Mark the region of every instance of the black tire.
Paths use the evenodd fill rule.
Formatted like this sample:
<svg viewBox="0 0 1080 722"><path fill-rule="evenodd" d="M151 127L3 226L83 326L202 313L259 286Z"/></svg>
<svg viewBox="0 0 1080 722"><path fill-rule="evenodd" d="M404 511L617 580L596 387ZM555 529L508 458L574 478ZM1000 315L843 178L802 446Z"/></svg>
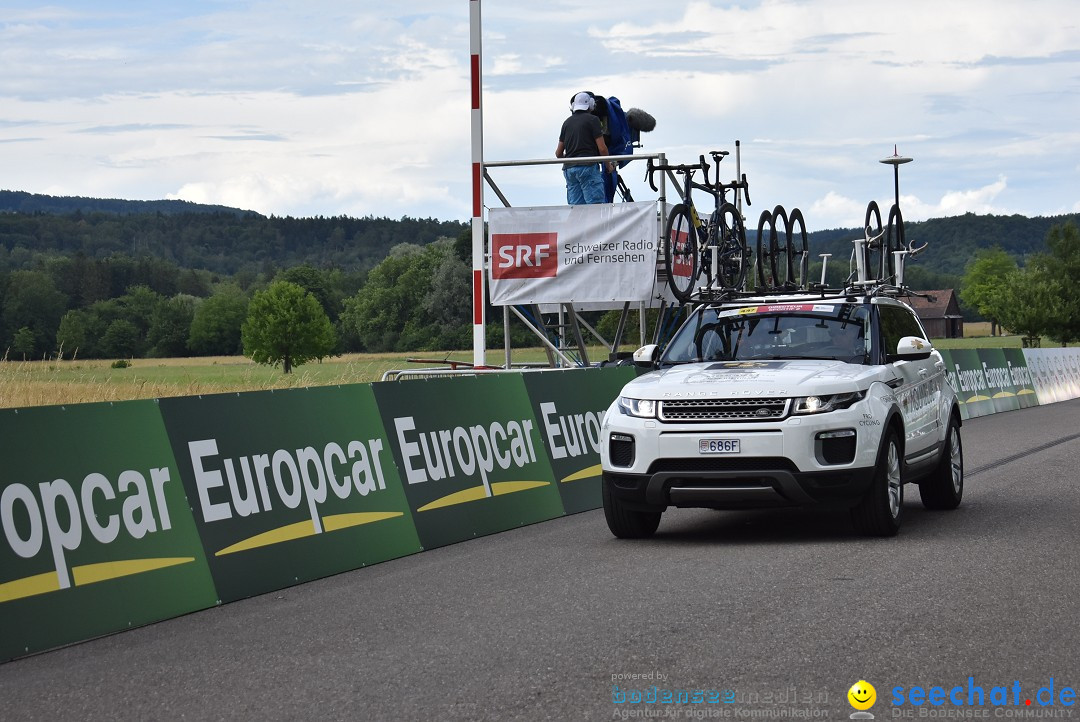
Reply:
<svg viewBox="0 0 1080 722"><path fill-rule="evenodd" d="M964 476L963 452L959 421L954 414L950 419L945 441L945 447L937 469L930 476L919 483L920 497L925 508L936 510L952 510L959 506L963 498Z"/></svg>
<svg viewBox="0 0 1080 722"><path fill-rule="evenodd" d="M790 264L791 243L792 241L790 220L786 211L782 205L777 205L773 211L773 224L776 230L778 240L774 265L777 286L783 286L791 281L792 271Z"/></svg>
<svg viewBox="0 0 1080 722"><path fill-rule="evenodd" d="M851 511L852 521L857 531L863 535L887 537L896 535L900 527L902 516L903 489L902 468L902 452L897 432L893 428L889 428L886 433L878 457L872 484L866 495Z"/></svg>
<svg viewBox="0 0 1080 722"><path fill-rule="evenodd" d="M903 218L899 207L895 203L890 209L885 237L883 265L881 280L892 278L895 274L895 259L892 252L902 250L906 247Z"/></svg>
<svg viewBox="0 0 1080 722"><path fill-rule="evenodd" d="M882 275L882 259L881 248L884 238L880 238L872 247L868 244L865 250L865 266L868 279L879 279ZM864 222L864 227L868 236L872 238L881 234L883 228L880 210L876 201L871 201L867 207Z"/></svg>
<svg viewBox="0 0 1080 722"><path fill-rule="evenodd" d="M646 538L652 536L658 527L661 518L662 512L637 511L626 508L609 490L608 484L605 479L602 483L602 498L605 517L611 533L618 538L635 539Z"/></svg>
<svg viewBox="0 0 1080 722"><path fill-rule="evenodd" d="M686 204L675 205L668 217L664 235L665 267L669 287L678 301L685 302L689 300L700 270L698 263L697 235L698 231L692 222L692 217Z"/></svg>
<svg viewBox="0 0 1080 722"><path fill-rule="evenodd" d="M796 277L791 279L801 288L806 288L808 281L808 267L809 261L808 236L803 215L800 209L796 208L790 212L788 236L793 239L791 243L792 249L792 266Z"/></svg>
<svg viewBox="0 0 1080 722"><path fill-rule="evenodd" d="M718 280L725 289L742 290L747 273L749 252L747 245L745 224L737 207L731 203L723 203L718 210L718 235L717 242L719 250L718 269Z"/></svg>
<svg viewBox="0 0 1080 722"><path fill-rule="evenodd" d="M756 245L756 255L755 262L757 286L764 289L770 289L776 287L776 274L775 261L777 241L777 234L772 211L765 210L759 217Z"/></svg>

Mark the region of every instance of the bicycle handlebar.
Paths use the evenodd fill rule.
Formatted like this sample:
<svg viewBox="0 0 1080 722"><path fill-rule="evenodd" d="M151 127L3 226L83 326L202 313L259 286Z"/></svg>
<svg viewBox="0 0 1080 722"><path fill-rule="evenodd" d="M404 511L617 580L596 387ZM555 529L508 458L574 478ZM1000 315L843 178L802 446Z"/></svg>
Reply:
<svg viewBox="0 0 1080 722"><path fill-rule="evenodd" d="M646 180L654 192L659 191L652 179L656 171L664 171L687 174L689 179L693 172L699 170L703 173L704 183L693 185L708 191L743 190L747 205L752 205L749 195L747 178L745 173L741 174L741 179L734 180L729 183L723 183L719 181L719 162L729 153L725 151L710 151L710 154L717 163L717 180L715 184L709 182L709 165L706 161L704 155L699 155L699 163L674 165L668 164L655 164L651 158L647 159Z"/></svg>

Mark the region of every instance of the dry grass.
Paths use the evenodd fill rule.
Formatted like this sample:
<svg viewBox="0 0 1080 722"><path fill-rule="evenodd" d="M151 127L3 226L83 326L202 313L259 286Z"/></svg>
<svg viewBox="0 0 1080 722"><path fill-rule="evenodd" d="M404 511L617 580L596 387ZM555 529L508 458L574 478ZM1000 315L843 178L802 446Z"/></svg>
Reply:
<svg viewBox="0 0 1080 722"><path fill-rule="evenodd" d="M0 408L12 408L169 397L288 388L353 384L379 381L386 371L394 369L415 369L437 365L411 363L412 358L469 362L472 358L471 351L370 354L349 354L324 361L305 364L287 375L278 368L259 365L243 357L209 357L130 360L128 368L113 368L111 360L58 360L24 361L0 360ZM514 350L514 363L542 361L544 354L538 349ZM502 363L502 350L488 350L488 363Z"/></svg>
<svg viewBox="0 0 1080 722"><path fill-rule="evenodd" d="M113 368L110 360L0 361L0 408L23 407L153 398L299 387L366 383L379 380L387 369L409 367L402 354L366 355L352 354L321 363L305 364L286 376L280 369L258 365L243 357L221 357L154 359L133 359L128 368ZM464 361L465 355L459 353L456 357Z"/></svg>

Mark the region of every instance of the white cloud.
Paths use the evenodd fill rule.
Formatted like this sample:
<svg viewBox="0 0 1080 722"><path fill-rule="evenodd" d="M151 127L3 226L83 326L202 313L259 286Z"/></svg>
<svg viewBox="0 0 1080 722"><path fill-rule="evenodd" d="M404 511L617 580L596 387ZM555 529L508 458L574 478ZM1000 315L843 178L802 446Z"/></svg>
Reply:
<svg viewBox="0 0 1080 722"><path fill-rule="evenodd" d="M678 163L741 139L755 207L802 206L810 229L861 224L866 200L892 198L891 174L877 163L896 143L917 161L902 172L905 214L910 220L965 211L1049 214L1077 204L1071 181L1080 165L1080 135L1072 125L1080 110L1080 29L1073 0L908 2L903 9L851 0L763 0L751 2L622 0L616 15L611 6L574 0L540 3L484 2L484 143L489 161L551 157L571 93L588 88L650 111L659 123L644 145ZM10 10L0 24L0 187L42 192L139 198L174 196L214 203L235 203L278 215L418 215L465 219L470 209L469 27L467 5L443 0L415 0L395 6L369 1L254 0L250 3L83 3L61 0L40 8ZM563 202L558 167L492 172L515 205ZM642 182L643 169L631 165L626 174L638 198L652 197Z"/></svg>

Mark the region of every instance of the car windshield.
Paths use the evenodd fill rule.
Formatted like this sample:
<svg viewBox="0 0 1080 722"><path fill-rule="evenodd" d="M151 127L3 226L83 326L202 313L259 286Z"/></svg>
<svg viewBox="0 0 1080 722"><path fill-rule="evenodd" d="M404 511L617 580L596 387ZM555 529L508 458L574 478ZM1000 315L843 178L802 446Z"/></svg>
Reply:
<svg viewBox="0 0 1080 722"><path fill-rule="evenodd" d="M703 308L684 324L669 343L661 360L662 365L709 361L730 361L760 359L816 359L837 360L849 363L866 363L870 351L869 316L868 307L862 304L817 302L819 303L767 304L734 308Z"/></svg>

